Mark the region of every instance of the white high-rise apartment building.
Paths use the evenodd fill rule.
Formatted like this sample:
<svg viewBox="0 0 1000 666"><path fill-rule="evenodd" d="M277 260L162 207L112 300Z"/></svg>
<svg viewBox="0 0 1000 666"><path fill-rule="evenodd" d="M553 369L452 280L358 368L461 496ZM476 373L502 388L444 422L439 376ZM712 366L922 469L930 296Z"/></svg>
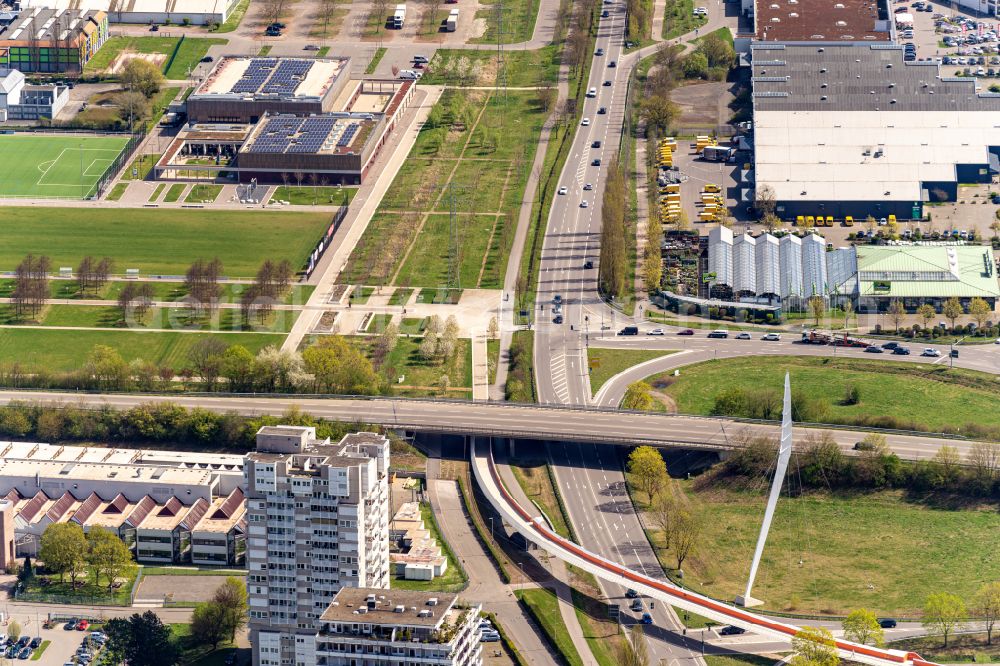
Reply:
<svg viewBox="0 0 1000 666"><path fill-rule="evenodd" d="M248 528L247 549L250 640L253 646L254 666L315 666L315 639L320 617L343 587L389 588L389 498L388 491L389 441L373 433L348 434L337 444L316 438L315 427L265 426L257 432L257 450L247 455L244 466Z"/></svg>

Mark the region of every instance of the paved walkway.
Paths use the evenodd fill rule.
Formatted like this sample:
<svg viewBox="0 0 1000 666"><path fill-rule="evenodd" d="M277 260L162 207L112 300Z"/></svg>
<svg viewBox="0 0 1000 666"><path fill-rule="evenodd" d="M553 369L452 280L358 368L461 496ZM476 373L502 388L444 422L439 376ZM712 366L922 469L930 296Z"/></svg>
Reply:
<svg viewBox="0 0 1000 666"><path fill-rule="evenodd" d="M414 95L408 114L412 114L407 122L400 124L388 141L399 141L393 150L383 154L385 162L375 166L378 176L373 182L361 186L352 203L345 218L331 241L333 249L325 254L308 282L318 285L306 305L315 311L301 315L282 346L283 350L296 350L306 333L312 330L321 313L315 308L326 302L341 270L345 267L351 252L365 231L374 213L393 180L407 158L427 117L444 90L439 86L421 86Z"/></svg>
<svg viewBox="0 0 1000 666"><path fill-rule="evenodd" d="M497 614L498 619L523 656L532 664L551 664L557 662L558 656L553 654L544 638L513 595L512 587L502 582L490 556L485 550L474 533L470 518L464 510L456 481L429 479L428 492L433 510L446 540L460 559L469 579L469 585L462 595L465 599L483 603L487 609Z"/></svg>

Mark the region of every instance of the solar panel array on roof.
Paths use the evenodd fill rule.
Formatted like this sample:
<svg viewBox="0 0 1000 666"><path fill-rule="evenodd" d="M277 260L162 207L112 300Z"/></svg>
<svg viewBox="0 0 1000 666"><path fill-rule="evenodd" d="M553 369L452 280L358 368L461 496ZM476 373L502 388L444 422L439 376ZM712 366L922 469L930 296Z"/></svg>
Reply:
<svg viewBox="0 0 1000 666"><path fill-rule="evenodd" d="M352 123L343 132L337 142L337 148L349 146L360 127L360 125L356 123Z"/></svg>
<svg viewBox="0 0 1000 666"><path fill-rule="evenodd" d="M313 63L300 61L282 61L260 91L267 94L289 95L293 94L305 77Z"/></svg>
<svg viewBox="0 0 1000 666"><path fill-rule="evenodd" d="M230 91L232 93L255 93L264 85L274 70L278 62L277 59L269 58L265 59L255 58L251 60L239 81L236 82Z"/></svg>
<svg viewBox="0 0 1000 666"><path fill-rule="evenodd" d="M337 125L336 119L331 117L292 118L288 117L277 117L269 120L260 132L248 151L254 153L318 153Z"/></svg>

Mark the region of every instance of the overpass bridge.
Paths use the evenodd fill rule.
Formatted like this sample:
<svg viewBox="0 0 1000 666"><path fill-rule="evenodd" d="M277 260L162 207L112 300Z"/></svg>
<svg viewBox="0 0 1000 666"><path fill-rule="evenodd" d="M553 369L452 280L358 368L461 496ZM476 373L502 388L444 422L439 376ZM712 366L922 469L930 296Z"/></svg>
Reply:
<svg viewBox="0 0 1000 666"><path fill-rule="evenodd" d="M96 409L107 406L124 409L150 403L167 402L189 408L200 408L218 412L233 412L250 416L264 414L279 416L294 407L317 417L348 422L369 423L402 430L440 434L535 440L602 443L631 446L643 444L713 450L726 450L741 446L741 434L778 436L778 422L755 422L724 418L623 411L611 408L538 405L399 398L248 394L244 395L194 394L183 395L92 393L21 391L0 391L0 404L21 401ZM932 457L943 444L954 446L964 458L974 442L931 434L887 432L887 444L900 458L912 460ZM869 432L829 425L832 437L844 451L849 451ZM795 430L793 447L802 446L811 429L801 426Z"/></svg>
<svg viewBox="0 0 1000 666"><path fill-rule="evenodd" d="M681 588L667 581L654 578L615 563L582 547L550 530L543 516L533 515L521 507L505 487L495 464L490 446L478 445L474 439L471 448L471 461L474 476L485 496L507 522L523 536L552 555L612 583L635 590L645 596L724 624L730 624L761 635L789 642L802 627L764 616ZM842 658L874 666L938 666L921 658L917 653L886 649L835 639L836 648Z"/></svg>

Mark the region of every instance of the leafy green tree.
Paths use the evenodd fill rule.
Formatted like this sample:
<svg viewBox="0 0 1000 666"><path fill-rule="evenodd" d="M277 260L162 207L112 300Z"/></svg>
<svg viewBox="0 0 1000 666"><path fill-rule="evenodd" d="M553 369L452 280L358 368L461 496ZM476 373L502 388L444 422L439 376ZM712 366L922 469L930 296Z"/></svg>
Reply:
<svg viewBox="0 0 1000 666"><path fill-rule="evenodd" d="M973 606L974 611L983 621L987 637L987 644L992 645L992 634L1000 615L1000 581L994 581L981 586L974 597Z"/></svg>
<svg viewBox="0 0 1000 666"><path fill-rule="evenodd" d="M247 392L253 389L256 373L255 357L246 347L237 344L229 347L222 356L222 375L228 380L230 390L236 392Z"/></svg>
<svg viewBox="0 0 1000 666"><path fill-rule="evenodd" d="M50 524L44 531L40 540L39 551L39 556L49 571L60 574L60 582L64 580L65 573L69 573L74 585L82 567L87 550L87 544L82 527L74 522Z"/></svg>
<svg viewBox="0 0 1000 666"><path fill-rule="evenodd" d="M619 642L617 650L617 666L649 666L649 659L646 640L644 638L641 624L637 624L633 626L626 639Z"/></svg>
<svg viewBox="0 0 1000 666"><path fill-rule="evenodd" d="M931 321L936 317L936 312L933 306L927 303L925 303L918 306L917 313L923 321L923 325L926 329Z"/></svg>
<svg viewBox="0 0 1000 666"><path fill-rule="evenodd" d="M217 588L213 596L213 602L221 607L223 628L231 643L235 640L236 632L248 622L248 602L246 586L241 579L229 576L224 583Z"/></svg>
<svg viewBox="0 0 1000 666"><path fill-rule="evenodd" d="M95 345L88 355L83 371L101 388L116 390L120 390L126 387L129 374L129 368L127 363L115 348L105 345Z"/></svg>
<svg viewBox="0 0 1000 666"><path fill-rule="evenodd" d="M154 612L148 610L141 614L136 613L127 618L114 618L106 622L104 629L109 638L108 646L113 655L133 666L176 666L178 655L177 649L171 638L171 631Z"/></svg>
<svg viewBox="0 0 1000 666"><path fill-rule="evenodd" d="M355 347L340 336L326 336L316 344L304 350L302 355L306 372L313 375L315 390L343 394L372 394L377 391L378 379L370 361Z"/></svg>
<svg viewBox="0 0 1000 666"><path fill-rule="evenodd" d="M130 550L118 536L100 526L95 526L86 534L87 550L87 562L94 573L95 581L99 584L102 576L107 579L109 590L113 588L116 581L132 571L135 567Z"/></svg>
<svg viewBox="0 0 1000 666"><path fill-rule="evenodd" d="M11 620L8 624L6 629L6 633L10 641L16 641L21 635L22 628L20 624L17 620Z"/></svg>
<svg viewBox="0 0 1000 666"><path fill-rule="evenodd" d="M956 320L964 314L964 310L961 303L958 298L953 297L944 302L942 309L942 313L950 322L952 330L954 329Z"/></svg>
<svg viewBox="0 0 1000 666"><path fill-rule="evenodd" d="M808 307L814 319L814 323L817 327L821 319L825 313L826 309L826 305L822 296L818 295L814 295L808 299Z"/></svg>
<svg viewBox="0 0 1000 666"><path fill-rule="evenodd" d="M700 538L703 524L700 515L695 512L691 508L686 507L676 510L671 522L670 535L671 547L677 560L677 570L682 569L683 563L691 553Z"/></svg>
<svg viewBox="0 0 1000 666"><path fill-rule="evenodd" d="M119 76L123 89L138 92L147 98L153 97L159 90L164 81L164 76L156 65L142 58L130 58L119 72Z"/></svg>
<svg viewBox="0 0 1000 666"><path fill-rule="evenodd" d="M844 634L847 639L857 643L864 644L872 643L880 647L884 645L884 634L875 613L869 609L859 608L849 613L843 624Z"/></svg>
<svg viewBox="0 0 1000 666"><path fill-rule="evenodd" d="M682 68L685 78L703 78L707 75L709 66L708 58L703 52L695 51L684 58L682 62Z"/></svg>
<svg viewBox="0 0 1000 666"><path fill-rule="evenodd" d="M960 597L952 593L941 592L928 595L924 606L923 625L928 631L941 633L943 640L943 646L947 647L949 637L967 616L966 606Z"/></svg>
<svg viewBox="0 0 1000 666"><path fill-rule="evenodd" d="M735 53L733 44L716 34L711 33L700 40L701 41L696 51L705 55L709 67L713 68L722 67L727 69L732 66L735 59Z"/></svg>
<svg viewBox="0 0 1000 666"><path fill-rule="evenodd" d="M803 626L792 639L792 648L795 653L790 662L792 666L836 666L841 662L831 632L823 627Z"/></svg>
<svg viewBox="0 0 1000 666"><path fill-rule="evenodd" d="M627 410L650 411L654 405L654 401L650 393L652 387L647 383L643 381L631 383L627 388L620 407Z"/></svg>
<svg viewBox="0 0 1000 666"><path fill-rule="evenodd" d="M225 622L225 610L218 602L210 601L198 605L193 611L191 619L191 636L194 641L203 645L210 645L214 651L219 643L226 639L227 633Z"/></svg>
<svg viewBox="0 0 1000 666"><path fill-rule="evenodd" d="M987 302L983 298L976 297L970 300L969 309L969 314L977 324L977 327L982 328L988 317L992 314L992 310Z"/></svg>
<svg viewBox="0 0 1000 666"><path fill-rule="evenodd" d="M668 481L667 467L658 449L650 446L641 446L636 448L630 453L627 465L628 472L634 476L637 484L645 494L647 498L652 498L660 487Z"/></svg>

